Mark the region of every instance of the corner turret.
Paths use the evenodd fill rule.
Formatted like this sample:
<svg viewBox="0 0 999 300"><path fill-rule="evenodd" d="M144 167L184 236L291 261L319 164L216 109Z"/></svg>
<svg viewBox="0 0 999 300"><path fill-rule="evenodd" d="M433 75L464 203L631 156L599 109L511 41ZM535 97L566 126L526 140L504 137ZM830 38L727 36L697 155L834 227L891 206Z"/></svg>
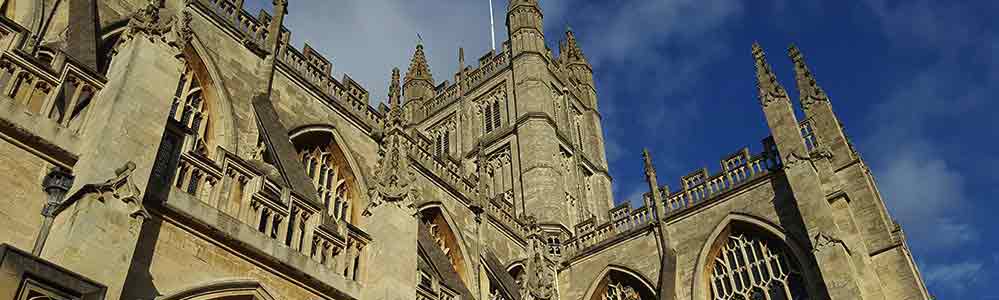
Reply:
<svg viewBox="0 0 999 300"><path fill-rule="evenodd" d="M543 56L547 51L544 40L543 23L543 15L537 0L511 0L509 3L506 22L511 43L512 55L515 57L525 52L534 53Z"/></svg>

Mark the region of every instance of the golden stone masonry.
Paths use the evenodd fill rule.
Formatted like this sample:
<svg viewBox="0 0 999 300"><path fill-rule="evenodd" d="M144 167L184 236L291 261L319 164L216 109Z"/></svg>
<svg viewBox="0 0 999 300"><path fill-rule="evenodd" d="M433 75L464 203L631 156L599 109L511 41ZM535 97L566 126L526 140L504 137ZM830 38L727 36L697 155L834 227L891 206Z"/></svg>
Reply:
<svg viewBox="0 0 999 300"><path fill-rule="evenodd" d="M929 299L901 229L888 213L867 166L844 133L828 99L795 46L789 49L805 119L797 120L790 97L776 79L759 44L752 47L761 106L772 134L753 150L744 147L724 157L715 172L703 167L683 177L673 189L660 184L647 151L644 156L648 187L640 207L614 204L593 71L571 30L559 39L557 57L546 46L538 0L511 0L506 13L507 41L468 65L459 50L459 68L442 81L433 77L422 45L417 44L407 70L386 70L390 93L382 104L351 77L332 78L332 63L307 44L296 50L283 23L289 0L274 0L273 13L248 14L239 0L0 0L0 191L0 299L278 300L282 299L395 300L879 299Z"/></svg>

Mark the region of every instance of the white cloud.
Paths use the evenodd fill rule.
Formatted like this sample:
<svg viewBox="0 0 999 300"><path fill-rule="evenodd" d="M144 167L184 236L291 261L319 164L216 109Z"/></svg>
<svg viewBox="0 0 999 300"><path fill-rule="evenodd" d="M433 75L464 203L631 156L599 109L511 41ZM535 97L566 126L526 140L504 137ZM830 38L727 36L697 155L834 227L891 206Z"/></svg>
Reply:
<svg viewBox="0 0 999 300"><path fill-rule="evenodd" d="M924 277L926 281L933 285L954 290L960 290L966 288L982 279L983 276L986 276L983 271L983 264L979 262L971 262L970 261L952 264L932 265L925 267Z"/></svg>
<svg viewBox="0 0 999 300"><path fill-rule="evenodd" d="M970 180L978 180L961 162L967 159L959 154L974 154L976 140L955 139L951 137L970 121L968 117L990 109L990 96L999 90L992 79L999 78L999 66L994 59L997 51L989 51L989 39L981 37L995 36L996 32L984 32L975 25L980 21L973 17L974 7L927 0L905 1L867 0L867 5L880 21L882 34L891 42L929 54L933 58L925 68L907 78L902 75L896 88L886 100L876 105L869 117L869 122L875 130L864 142L872 155L879 186L892 213L902 224L916 247L944 251L957 248L980 237L978 231L966 217L974 195L969 195L967 189ZM958 67L969 65L981 65L980 61L993 61L991 65L985 64L985 77L971 75L978 71ZM984 124L969 128L988 127L989 123L999 125L995 120L975 120Z"/></svg>

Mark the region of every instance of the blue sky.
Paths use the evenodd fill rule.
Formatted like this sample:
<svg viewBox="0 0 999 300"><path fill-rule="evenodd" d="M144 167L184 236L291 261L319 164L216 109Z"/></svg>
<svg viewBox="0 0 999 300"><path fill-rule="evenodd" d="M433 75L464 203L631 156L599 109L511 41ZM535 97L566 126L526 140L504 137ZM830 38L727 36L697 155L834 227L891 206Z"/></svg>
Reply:
<svg viewBox="0 0 999 300"><path fill-rule="evenodd" d="M799 46L858 150L869 163L893 216L902 224L920 268L937 299L999 299L988 287L999 280L999 242L995 241L993 213L997 209L999 148L999 37L999 27L990 15L999 10L999 2L989 1L869 0L837 1L632 0L615 1L541 0L547 37L553 50L569 24L594 66L616 199L633 199L644 190L640 155L642 147L650 147L662 181L677 187L679 176L701 166L717 169L719 157L746 145L758 152L760 139L769 135L756 95L750 44L760 41L782 83L793 92L793 70L785 51L791 42ZM457 67L457 47L463 46L470 62L489 49L487 0L367 0L363 1L293 0L287 21L296 47L307 41L331 58L338 77L345 71L366 86L376 100L384 97L391 67L405 68L419 32L423 37L436 80L450 79ZM494 0L499 41L505 40L505 0Z"/></svg>

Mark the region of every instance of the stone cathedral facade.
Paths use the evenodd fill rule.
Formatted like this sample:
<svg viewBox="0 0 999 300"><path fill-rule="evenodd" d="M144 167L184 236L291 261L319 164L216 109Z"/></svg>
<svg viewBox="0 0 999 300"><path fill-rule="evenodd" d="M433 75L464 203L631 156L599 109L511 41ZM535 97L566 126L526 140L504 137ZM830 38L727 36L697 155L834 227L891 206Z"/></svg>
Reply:
<svg viewBox="0 0 999 300"><path fill-rule="evenodd" d="M276 300L280 299L561 300L714 299L930 299L901 230L889 215L866 163L844 133L830 102L796 48L790 49L799 101L794 101L776 79L759 45L752 46L760 104L772 134L756 146L739 149L723 157L718 168L697 169L674 186L661 185L646 151L645 172L649 189L640 208L614 202L592 69L571 30L559 39L557 56L546 46L538 0L511 0L506 13L507 40L500 49L467 61L459 49L459 68L444 79L432 76L422 45L416 45L409 67L386 71L389 95L373 95L350 77L332 78L333 63L307 44L300 49L292 46L292 32L283 26L289 0L274 0L273 11L250 14L239 0L0 0L0 190L0 299ZM804 110L800 121L792 101Z"/></svg>

